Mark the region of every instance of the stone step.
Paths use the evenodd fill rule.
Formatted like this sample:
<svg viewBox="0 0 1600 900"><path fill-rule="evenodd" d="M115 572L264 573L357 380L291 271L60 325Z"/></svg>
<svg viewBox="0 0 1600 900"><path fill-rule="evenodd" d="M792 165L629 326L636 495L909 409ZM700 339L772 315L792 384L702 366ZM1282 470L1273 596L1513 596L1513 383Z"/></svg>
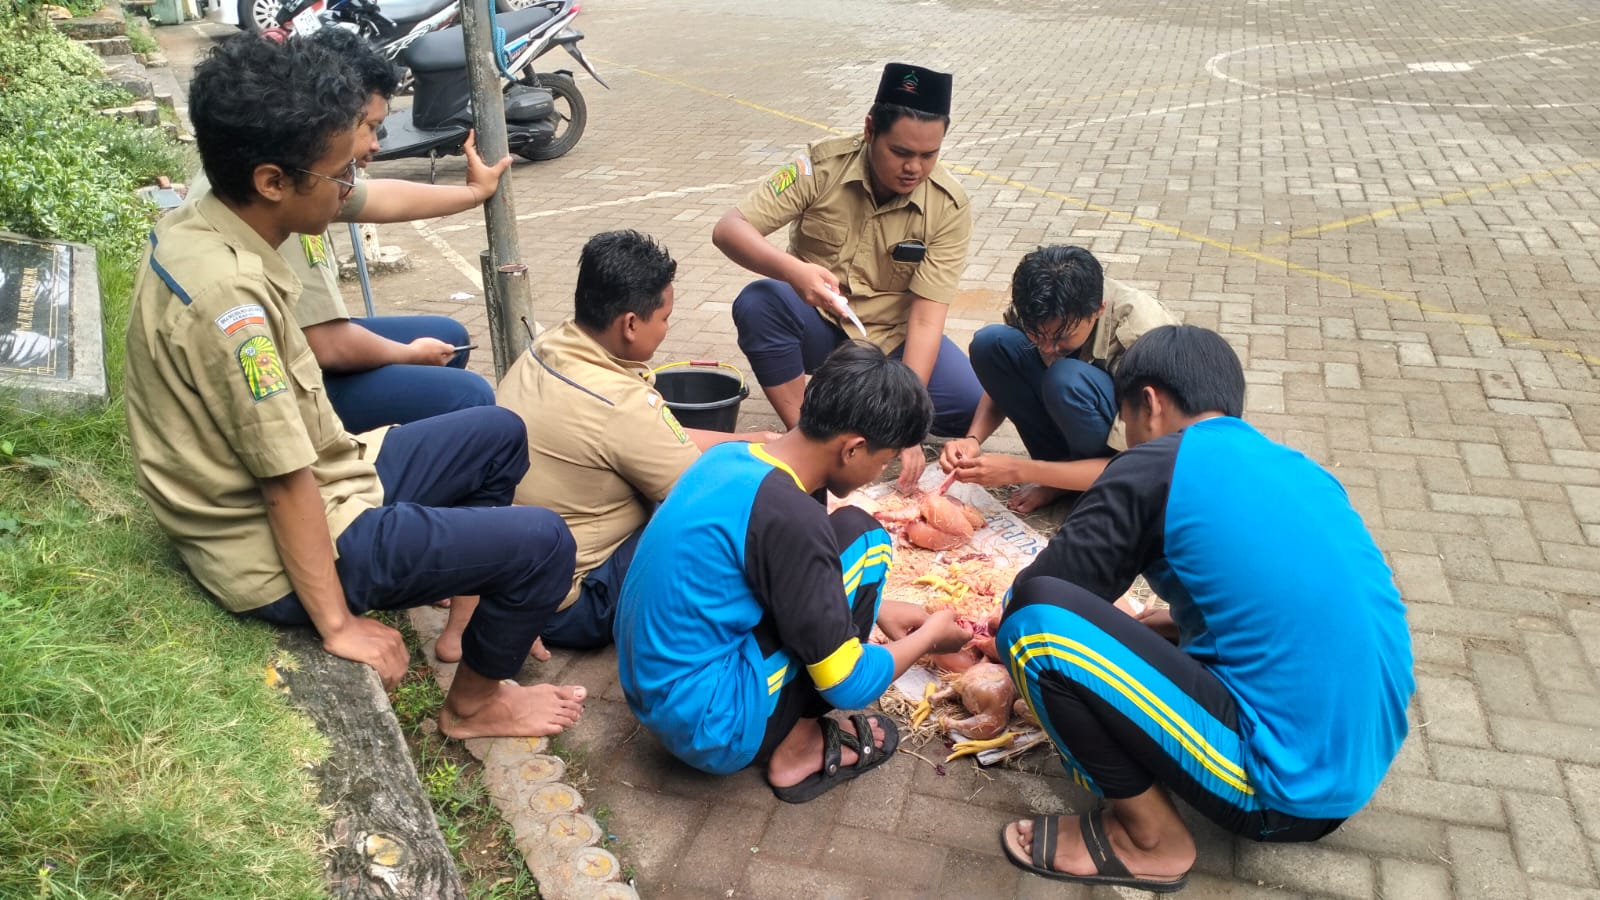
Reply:
<svg viewBox="0 0 1600 900"><path fill-rule="evenodd" d="M59 20L54 23L57 30L74 40L88 41L121 37L126 34L125 20L108 9L95 15Z"/></svg>
<svg viewBox="0 0 1600 900"><path fill-rule="evenodd" d="M79 41L84 46L101 57L131 55L131 44L126 36L113 37Z"/></svg>
<svg viewBox="0 0 1600 900"><path fill-rule="evenodd" d="M99 110L100 114L111 118L132 120L146 127L155 127L161 124L160 119L159 107L152 101L144 100L126 106Z"/></svg>
<svg viewBox="0 0 1600 900"><path fill-rule="evenodd" d="M108 60L106 80L126 91L136 99L151 99L154 93L150 80L146 77L144 68L134 60L120 61L111 65Z"/></svg>

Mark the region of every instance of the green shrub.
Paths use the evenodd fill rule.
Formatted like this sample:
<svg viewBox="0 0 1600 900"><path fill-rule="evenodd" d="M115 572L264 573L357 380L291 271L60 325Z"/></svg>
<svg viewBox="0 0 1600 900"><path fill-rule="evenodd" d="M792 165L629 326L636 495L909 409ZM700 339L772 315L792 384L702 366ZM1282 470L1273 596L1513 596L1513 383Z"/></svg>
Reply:
<svg viewBox="0 0 1600 900"><path fill-rule="evenodd" d="M162 174L181 181L188 167L186 154L161 132L97 115L93 110L129 100L124 91L101 81L102 65L92 54L53 30L18 18L0 24L0 170L8 175L0 181L0 228L36 236L90 243L109 256L127 258L136 255L154 216L154 207L131 194L134 189Z"/></svg>

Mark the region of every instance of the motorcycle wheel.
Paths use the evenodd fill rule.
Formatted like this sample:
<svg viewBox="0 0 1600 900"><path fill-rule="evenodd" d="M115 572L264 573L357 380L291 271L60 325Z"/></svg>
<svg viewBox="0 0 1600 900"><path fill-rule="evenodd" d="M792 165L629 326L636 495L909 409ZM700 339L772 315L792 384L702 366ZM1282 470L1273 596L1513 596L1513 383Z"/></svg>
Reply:
<svg viewBox="0 0 1600 900"><path fill-rule="evenodd" d="M239 27L251 33L257 33L277 25L276 17L281 5L281 0L238 0L238 11Z"/></svg>
<svg viewBox="0 0 1600 900"><path fill-rule="evenodd" d="M555 159L568 153L577 143L585 130L587 116L586 103L571 77L560 74L544 74L540 75L524 75L520 82L527 85L546 88L552 93L555 104L555 115L558 120L555 137L550 143L538 146L525 146L515 151L528 160L539 161Z"/></svg>

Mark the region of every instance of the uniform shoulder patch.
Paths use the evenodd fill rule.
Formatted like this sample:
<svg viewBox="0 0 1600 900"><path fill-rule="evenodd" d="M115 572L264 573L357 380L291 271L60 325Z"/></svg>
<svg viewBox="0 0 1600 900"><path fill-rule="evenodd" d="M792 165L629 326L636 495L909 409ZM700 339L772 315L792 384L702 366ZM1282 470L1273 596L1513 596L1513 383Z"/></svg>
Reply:
<svg viewBox="0 0 1600 900"><path fill-rule="evenodd" d="M800 162L796 161L788 163L776 171L766 182L769 189L774 196L780 196L795 184L801 174ZM809 160L806 160L806 174L810 174Z"/></svg>
<svg viewBox="0 0 1600 900"><path fill-rule="evenodd" d="M326 244L322 235L306 235L302 234L299 237L308 267L314 268L320 266L326 267L328 263Z"/></svg>
<svg viewBox="0 0 1600 900"><path fill-rule="evenodd" d="M661 416L662 420L670 429L681 445L688 443L688 436L683 428L669 408L664 405L661 408Z"/></svg>
<svg viewBox="0 0 1600 900"><path fill-rule="evenodd" d="M220 315L214 321L224 335L230 336L244 328L254 326L264 326L266 322L265 311L261 306L253 304L235 306Z"/></svg>
<svg viewBox="0 0 1600 900"><path fill-rule="evenodd" d="M242 342L235 353L250 395L257 402L288 390L287 378L279 352L270 338L262 335L256 335Z"/></svg>

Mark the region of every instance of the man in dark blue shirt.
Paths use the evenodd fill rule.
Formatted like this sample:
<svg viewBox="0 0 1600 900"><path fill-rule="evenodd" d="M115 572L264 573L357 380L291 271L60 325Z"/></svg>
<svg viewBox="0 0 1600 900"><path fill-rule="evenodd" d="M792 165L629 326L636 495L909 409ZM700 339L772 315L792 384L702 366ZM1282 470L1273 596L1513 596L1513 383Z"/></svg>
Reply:
<svg viewBox="0 0 1600 900"><path fill-rule="evenodd" d="M901 449L919 444L932 418L932 403L913 371L866 342L846 342L831 354L806 386L797 428L768 444L724 443L709 450L684 473L642 534L621 594L614 625L621 684L633 713L676 757L703 771L724 775L764 760L768 780L780 800L804 802L890 759L899 740L895 722L883 715L851 715L845 723L826 716L828 710L865 708L924 654L956 651L971 638L947 609L930 615L909 603L882 602L881 589L893 555L889 535L868 513L849 505L829 514L813 495L823 488L840 497L877 478ZM894 641L882 646L866 642L875 620Z"/></svg>
<svg viewBox="0 0 1600 900"><path fill-rule="evenodd" d="M1125 354L1114 381L1130 448L1113 459L1036 560L1016 577L997 639L1003 661L1077 782L1109 800L1109 807L1064 823L1056 816L1011 823L1001 834L1010 861L1046 877L1167 892L1181 887L1196 856L1195 844L1167 794L1168 788L1225 828L1258 841L1311 841L1331 832L1371 798L1407 734L1405 710L1414 688L1411 648L1403 607L1384 559L1336 479L1301 453L1270 441L1241 420L1245 382L1237 356L1219 335L1193 326L1163 326L1147 333ZM1129 617L1111 605L1141 573L1170 607Z"/></svg>

